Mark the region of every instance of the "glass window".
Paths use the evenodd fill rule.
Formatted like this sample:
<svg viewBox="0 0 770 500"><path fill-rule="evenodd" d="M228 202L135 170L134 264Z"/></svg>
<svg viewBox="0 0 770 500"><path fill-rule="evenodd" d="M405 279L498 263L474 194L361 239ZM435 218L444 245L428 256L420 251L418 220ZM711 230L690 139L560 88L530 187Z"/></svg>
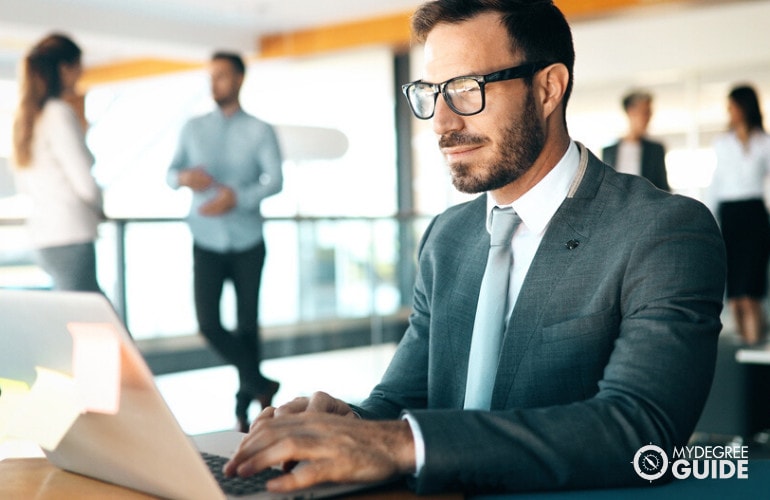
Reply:
<svg viewBox="0 0 770 500"><path fill-rule="evenodd" d="M284 151L284 191L263 201L267 255L261 298L261 323L266 326L335 318L353 318L397 312L400 302L396 277L396 222L389 219L396 211L395 131L393 123L392 55L388 49L365 49L308 59L251 62L241 94L243 109L275 125ZM136 338L193 333L196 329L192 298L191 238L185 224L177 221L137 221L133 219L182 217L186 212L190 196L185 189L174 191L166 185L166 171L177 144L179 130L188 118L212 110L208 74L203 70L97 87L88 92L86 106L90 127L88 142L96 157L95 175L105 188L106 212L112 217L129 219L122 233L114 225L104 224L99 242L100 280L108 293L118 287L116 270L121 243L125 254L126 313L129 326ZM222 310L226 326L235 326L233 292L228 286L225 291Z"/></svg>

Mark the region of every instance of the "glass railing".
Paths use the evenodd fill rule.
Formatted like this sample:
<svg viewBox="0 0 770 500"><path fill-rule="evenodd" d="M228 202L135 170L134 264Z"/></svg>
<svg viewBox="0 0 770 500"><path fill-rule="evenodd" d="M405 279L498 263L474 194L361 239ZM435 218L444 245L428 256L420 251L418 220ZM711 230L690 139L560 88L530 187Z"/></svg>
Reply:
<svg viewBox="0 0 770 500"><path fill-rule="evenodd" d="M416 244L429 221L427 217L408 216L404 217L318 218L269 218L264 225L267 254L261 289L260 323L266 328L308 324L316 322L351 321L399 314L410 303ZM191 335L197 331L192 294L192 241L185 222L179 219L126 219L109 219L101 225L97 248L99 283L137 340ZM27 244L22 221L17 219L0 220L0 287L50 289L50 279L34 263L34 257ZM227 284L222 299L223 323L230 328L234 325L235 310L233 290Z"/></svg>

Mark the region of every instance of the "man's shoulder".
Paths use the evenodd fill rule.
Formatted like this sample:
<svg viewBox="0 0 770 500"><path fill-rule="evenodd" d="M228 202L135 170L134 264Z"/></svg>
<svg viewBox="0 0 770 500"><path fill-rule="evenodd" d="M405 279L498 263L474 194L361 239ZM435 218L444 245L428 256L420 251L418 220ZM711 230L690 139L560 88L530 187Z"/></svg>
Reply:
<svg viewBox="0 0 770 500"><path fill-rule="evenodd" d="M655 187L650 181L643 177L615 172L609 168L605 175L603 194L605 200L614 213L620 214L627 222L636 217L648 218L655 214L653 218L664 217L671 217L676 213L686 213L695 220L704 220L710 223L713 217L703 203L692 197L671 193Z"/></svg>
<svg viewBox="0 0 770 500"><path fill-rule="evenodd" d="M186 121L184 125L185 128L193 128L203 126L208 123L212 121L214 117L214 111L209 112L193 116Z"/></svg>
<svg viewBox="0 0 770 500"><path fill-rule="evenodd" d="M253 134L260 137L271 132L275 133L275 129L273 125L241 109L236 116L239 129L244 133Z"/></svg>

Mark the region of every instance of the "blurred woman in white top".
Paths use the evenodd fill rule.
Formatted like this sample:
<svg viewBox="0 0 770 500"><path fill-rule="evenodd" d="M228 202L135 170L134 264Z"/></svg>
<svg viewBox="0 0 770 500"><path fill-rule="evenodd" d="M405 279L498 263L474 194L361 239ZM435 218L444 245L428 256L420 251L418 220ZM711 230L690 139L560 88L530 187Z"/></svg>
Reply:
<svg viewBox="0 0 770 500"><path fill-rule="evenodd" d="M719 136L713 144L718 161L711 187L710 197L720 223L727 251L727 298L739 334L744 342L755 345L765 337L765 321L761 303L767 292L767 269L770 252L770 224L764 198L765 179L770 171L770 136L764 131L762 114L757 94L752 87L743 85L733 88L728 97L729 131Z"/></svg>
<svg viewBox="0 0 770 500"><path fill-rule="evenodd" d="M86 145L84 128L73 107L65 101L68 96L74 96L76 84L82 73L81 50L70 38L60 34L52 34L39 41L26 56L22 64L20 79L20 101L15 118L13 132L13 161L19 190L31 198L33 208L26 223L41 266L51 276L56 289L90 291L99 291L96 275L95 242L99 222L103 219L102 194L91 173L94 159Z"/></svg>

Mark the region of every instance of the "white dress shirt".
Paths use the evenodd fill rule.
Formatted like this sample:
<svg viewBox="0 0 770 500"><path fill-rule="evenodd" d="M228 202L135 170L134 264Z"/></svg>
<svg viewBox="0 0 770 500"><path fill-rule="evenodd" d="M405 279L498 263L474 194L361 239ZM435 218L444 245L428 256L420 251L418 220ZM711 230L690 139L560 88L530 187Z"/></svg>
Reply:
<svg viewBox="0 0 770 500"><path fill-rule="evenodd" d="M717 163L708 194L707 204L714 212L720 202L738 201L764 198L764 181L770 171L770 135L764 132L755 132L751 134L748 143L744 146L733 131L719 135L714 143L714 150L716 155Z"/></svg>
<svg viewBox="0 0 770 500"><path fill-rule="evenodd" d="M641 166L642 146L641 141L635 141L621 140L618 146L615 169L619 172L635 175L641 175Z"/></svg>

